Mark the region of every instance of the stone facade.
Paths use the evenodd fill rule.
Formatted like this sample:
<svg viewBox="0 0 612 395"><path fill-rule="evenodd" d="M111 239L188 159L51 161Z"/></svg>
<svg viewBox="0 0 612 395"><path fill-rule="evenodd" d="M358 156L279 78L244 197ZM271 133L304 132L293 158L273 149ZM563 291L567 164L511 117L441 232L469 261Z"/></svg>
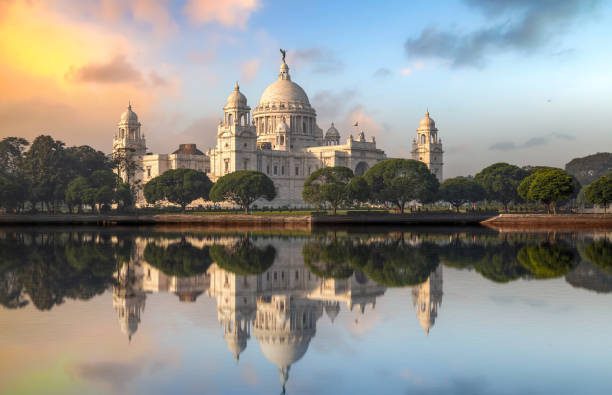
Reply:
<svg viewBox="0 0 612 395"><path fill-rule="evenodd" d="M226 174L239 170L251 170L263 172L272 179L277 189L277 197L271 202L263 200L254 203L260 207L299 207L305 205L302 198L303 184L310 174L320 168L330 166L344 166L353 170L356 175L361 175L375 164L387 158L385 152L377 147L375 137L366 139L365 132L361 130L357 136L349 135L343 142L340 133L333 123L324 134L317 122L315 109L311 106L306 92L291 79L288 66L283 58L277 79L264 90L257 105L252 111L237 82L222 108L224 113L216 132L216 146L203 153L192 144L184 144L172 154L147 154L144 134L140 132L141 124L130 106L122 115L113 144L113 152L127 150L141 166L133 180L140 186L169 169L188 168L205 172L214 181ZM435 124L427 112L417 130L417 139L413 141L412 157L425 163L438 178L442 181L442 142L437 136Z"/></svg>

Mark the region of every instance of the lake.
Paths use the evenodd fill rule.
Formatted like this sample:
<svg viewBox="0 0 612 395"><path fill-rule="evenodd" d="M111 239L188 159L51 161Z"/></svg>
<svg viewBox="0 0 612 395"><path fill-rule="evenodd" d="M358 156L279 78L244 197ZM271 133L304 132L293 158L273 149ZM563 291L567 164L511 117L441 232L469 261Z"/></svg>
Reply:
<svg viewBox="0 0 612 395"><path fill-rule="evenodd" d="M502 233L483 228L377 228L304 231L244 231L165 228L8 228L0 229L0 392L12 394L404 394L612 394L612 232Z"/></svg>

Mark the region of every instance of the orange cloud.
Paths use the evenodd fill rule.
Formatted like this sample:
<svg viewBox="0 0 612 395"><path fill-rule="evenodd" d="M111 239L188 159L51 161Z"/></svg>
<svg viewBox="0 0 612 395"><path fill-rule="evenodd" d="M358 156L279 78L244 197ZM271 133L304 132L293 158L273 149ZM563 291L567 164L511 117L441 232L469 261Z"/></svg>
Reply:
<svg viewBox="0 0 612 395"><path fill-rule="evenodd" d="M109 150L116 123L128 100L132 100L139 112L146 115L162 97L176 94L180 81L175 78L169 80L155 70L146 70L128 58L118 54L146 53L147 43L127 39L112 29L69 19L62 13L50 6L51 2L33 1L0 2L0 138L13 135L25 137L31 139L43 133L49 133L70 145L88 144L100 149Z"/></svg>
<svg viewBox="0 0 612 395"><path fill-rule="evenodd" d="M251 14L259 8L259 0L188 0L184 10L193 23L199 24L215 22L228 27L237 27L244 28Z"/></svg>

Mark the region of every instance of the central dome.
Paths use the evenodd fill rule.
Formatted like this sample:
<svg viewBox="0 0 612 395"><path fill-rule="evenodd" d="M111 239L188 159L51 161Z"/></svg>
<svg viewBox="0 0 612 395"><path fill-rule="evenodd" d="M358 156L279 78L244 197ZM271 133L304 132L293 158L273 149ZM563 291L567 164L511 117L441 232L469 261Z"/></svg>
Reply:
<svg viewBox="0 0 612 395"><path fill-rule="evenodd" d="M289 75L289 68L286 63L282 62L278 80L269 85L264 91L260 99L259 106L274 103L291 103L302 104L309 107L310 105L309 100L304 90L297 84L292 81Z"/></svg>

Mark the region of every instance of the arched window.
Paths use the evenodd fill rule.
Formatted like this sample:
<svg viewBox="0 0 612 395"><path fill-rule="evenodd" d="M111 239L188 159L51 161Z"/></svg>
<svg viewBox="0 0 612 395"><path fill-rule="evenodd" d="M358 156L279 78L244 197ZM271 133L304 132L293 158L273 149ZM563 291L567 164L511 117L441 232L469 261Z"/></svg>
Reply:
<svg viewBox="0 0 612 395"><path fill-rule="evenodd" d="M423 134L421 134L421 144L425 144L426 142L426 136Z"/></svg>
<svg viewBox="0 0 612 395"><path fill-rule="evenodd" d="M231 125L232 125L233 121L233 114L228 114L228 124Z"/></svg>
<svg viewBox="0 0 612 395"><path fill-rule="evenodd" d="M302 125L303 126L302 129L303 134L306 134L307 127L306 126L306 122L304 121Z"/></svg>

